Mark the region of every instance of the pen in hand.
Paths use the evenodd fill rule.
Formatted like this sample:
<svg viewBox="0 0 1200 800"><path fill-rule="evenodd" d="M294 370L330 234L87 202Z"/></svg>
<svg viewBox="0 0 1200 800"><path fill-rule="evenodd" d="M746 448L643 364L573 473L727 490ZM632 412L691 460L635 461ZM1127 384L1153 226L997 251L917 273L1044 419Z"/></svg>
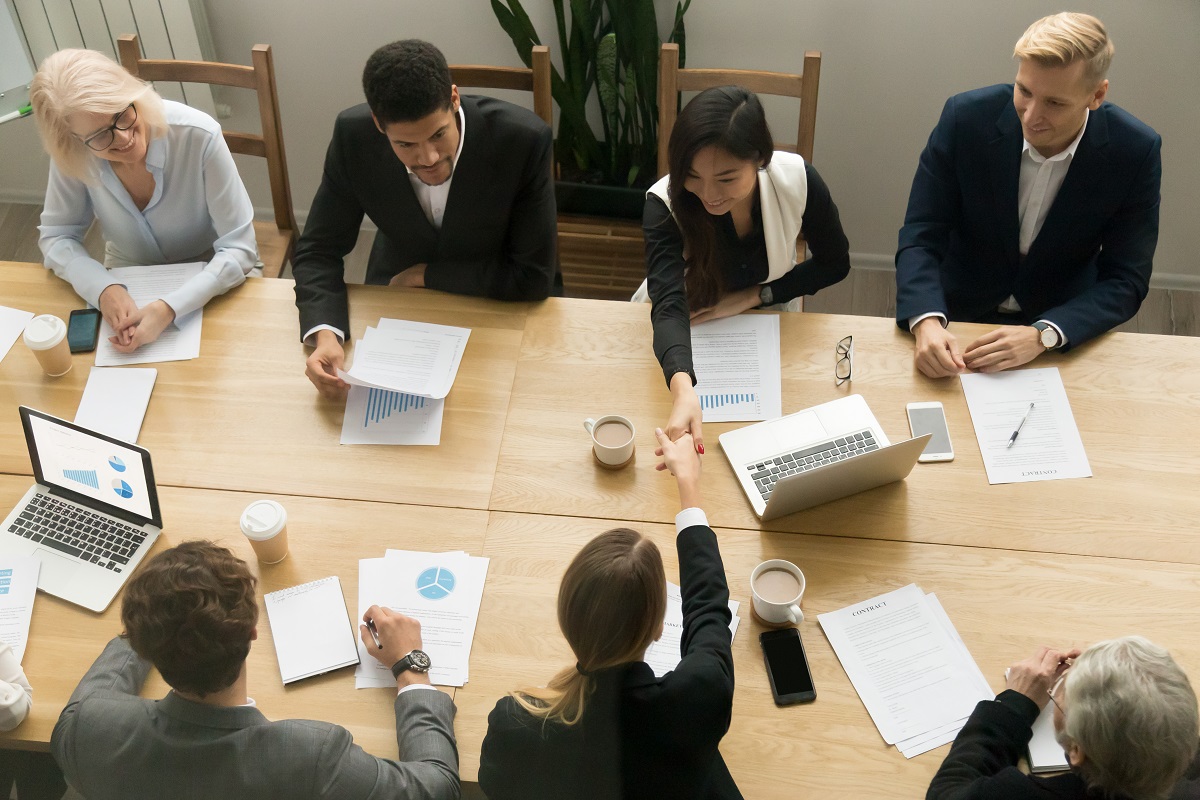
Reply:
<svg viewBox="0 0 1200 800"><path fill-rule="evenodd" d="M377 630L373 620L372 619L368 619L366 624L374 642L378 649L382 650L383 646L379 638Z"/></svg>
<svg viewBox="0 0 1200 800"><path fill-rule="evenodd" d="M1007 444L1006 447L1011 447L1016 440L1023 426L1028 419L1034 407L1034 403L1031 402L1024 416L1016 428L1011 435Z"/></svg>

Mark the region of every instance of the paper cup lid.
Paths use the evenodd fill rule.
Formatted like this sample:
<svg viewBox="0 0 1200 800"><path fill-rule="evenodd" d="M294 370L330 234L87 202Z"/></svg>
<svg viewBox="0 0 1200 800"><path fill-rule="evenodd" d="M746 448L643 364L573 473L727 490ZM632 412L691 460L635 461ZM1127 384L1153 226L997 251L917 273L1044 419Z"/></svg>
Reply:
<svg viewBox="0 0 1200 800"><path fill-rule="evenodd" d="M46 314L37 316L30 320L24 330L24 340L26 345L34 349L47 349L58 344L66 334L66 327L62 320L53 315Z"/></svg>
<svg viewBox="0 0 1200 800"><path fill-rule="evenodd" d="M269 539L279 533L286 524L286 512L282 505L275 501L269 500L259 500L250 504L241 515L240 524L242 532L250 539L259 540Z"/></svg>

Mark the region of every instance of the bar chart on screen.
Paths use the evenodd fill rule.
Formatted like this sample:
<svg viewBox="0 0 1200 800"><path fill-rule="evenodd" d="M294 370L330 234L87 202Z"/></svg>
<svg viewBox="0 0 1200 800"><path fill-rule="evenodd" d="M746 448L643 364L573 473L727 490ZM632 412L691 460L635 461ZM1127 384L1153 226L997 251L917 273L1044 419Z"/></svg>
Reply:
<svg viewBox="0 0 1200 800"><path fill-rule="evenodd" d="M434 445L439 444L444 400L434 399L377 388L353 385L348 395L340 442L344 444L385 444Z"/></svg>

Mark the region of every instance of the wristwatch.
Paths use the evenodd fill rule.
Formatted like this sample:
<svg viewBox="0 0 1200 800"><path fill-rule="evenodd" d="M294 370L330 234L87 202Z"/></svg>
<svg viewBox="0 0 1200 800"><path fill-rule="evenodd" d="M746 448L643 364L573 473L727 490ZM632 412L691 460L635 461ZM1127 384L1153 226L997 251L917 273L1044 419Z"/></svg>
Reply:
<svg viewBox="0 0 1200 800"><path fill-rule="evenodd" d="M760 301L760 306L765 307L774 304L773 292L769 284L763 284L760 289L759 295Z"/></svg>
<svg viewBox="0 0 1200 800"><path fill-rule="evenodd" d="M428 655L423 651L419 649L414 649L407 654L390 668L394 678L398 679L403 672L410 670L422 674L427 673L431 667L431 661Z"/></svg>
<svg viewBox="0 0 1200 800"><path fill-rule="evenodd" d="M1045 350L1051 350L1057 348L1061 343L1061 338L1057 330L1047 322L1038 320L1031 326L1038 330L1040 342Z"/></svg>

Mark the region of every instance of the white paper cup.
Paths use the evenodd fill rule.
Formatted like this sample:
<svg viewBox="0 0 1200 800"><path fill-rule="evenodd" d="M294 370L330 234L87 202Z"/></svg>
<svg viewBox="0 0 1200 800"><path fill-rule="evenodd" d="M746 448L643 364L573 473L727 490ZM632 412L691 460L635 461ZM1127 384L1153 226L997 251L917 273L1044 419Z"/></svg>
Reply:
<svg viewBox="0 0 1200 800"><path fill-rule="evenodd" d="M625 467L634 457L636 435L633 423L628 419L619 415L607 415L596 419L588 418L582 423L591 436L593 455L600 466L611 469Z"/></svg>
<svg viewBox="0 0 1200 800"><path fill-rule="evenodd" d="M761 563L753 570L750 580L752 595L752 608L756 616L763 622L769 625L778 625L799 624L805 617L800 608L801 599L806 587L805 574L793 563L780 559L772 559ZM760 592L759 580L762 575L775 570L788 574L798 582L799 590L794 596L786 598L775 593L765 598Z"/></svg>
<svg viewBox="0 0 1200 800"><path fill-rule="evenodd" d="M241 530L250 542L255 551L259 561L266 564L273 564L281 561L288 555L289 549L287 530L287 514L282 505L272 500L263 499L252 502L244 511L240 519Z"/></svg>
<svg viewBox="0 0 1200 800"><path fill-rule="evenodd" d="M24 331L24 343L33 351L45 373L49 376L58 377L70 371L72 362L69 344L66 338L67 326L61 319L53 315L46 314L37 316L30 320Z"/></svg>

